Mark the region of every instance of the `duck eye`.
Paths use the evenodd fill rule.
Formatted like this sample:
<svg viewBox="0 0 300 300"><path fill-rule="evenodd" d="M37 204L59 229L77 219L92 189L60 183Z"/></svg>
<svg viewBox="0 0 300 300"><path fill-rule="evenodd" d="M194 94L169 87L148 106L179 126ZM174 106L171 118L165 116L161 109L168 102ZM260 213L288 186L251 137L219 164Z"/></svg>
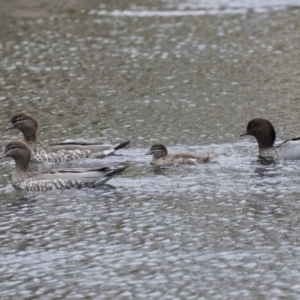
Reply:
<svg viewBox="0 0 300 300"><path fill-rule="evenodd" d="M13 150L16 149L16 146L12 145L14 146L10 146L9 149L9 150Z"/></svg>
<svg viewBox="0 0 300 300"><path fill-rule="evenodd" d="M13 119L13 123L15 123L23 121L23 118L18 118L14 120Z"/></svg>

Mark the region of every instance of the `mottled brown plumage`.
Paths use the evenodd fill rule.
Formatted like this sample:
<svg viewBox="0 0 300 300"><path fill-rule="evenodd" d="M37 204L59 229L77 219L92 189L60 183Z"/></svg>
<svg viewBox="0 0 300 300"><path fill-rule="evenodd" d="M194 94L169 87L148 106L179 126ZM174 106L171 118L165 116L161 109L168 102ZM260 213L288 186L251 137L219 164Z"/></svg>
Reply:
<svg viewBox="0 0 300 300"><path fill-rule="evenodd" d="M0 158L7 157L12 157L15 161L15 169L12 176L12 183L15 187L26 190L40 191L44 191L56 189L66 189L74 187L76 188L89 187L93 187L101 185L105 183L115 175L124 171L127 167L119 167L114 169L107 167L84 169L60 169L42 173L35 173L35 174L27 172L28 165L31 157L31 152L27 144L19 140L14 140L7 144L4 151L0 156Z"/></svg>
<svg viewBox="0 0 300 300"><path fill-rule="evenodd" d="M43 161L57 162L68 161L81 158L102 158L115 152L115 151L124 147L130 143L129 141L124 142L113 145L103 143L98 141L74 140L69 140L65 142L48 144L40 142L37 137L38 121L31 115L23 112L14 115L5 129L7 130L12 129L19 129L23 134L25 141L30 148L32 153L31 160L35 162L45 162Z"/></svg>

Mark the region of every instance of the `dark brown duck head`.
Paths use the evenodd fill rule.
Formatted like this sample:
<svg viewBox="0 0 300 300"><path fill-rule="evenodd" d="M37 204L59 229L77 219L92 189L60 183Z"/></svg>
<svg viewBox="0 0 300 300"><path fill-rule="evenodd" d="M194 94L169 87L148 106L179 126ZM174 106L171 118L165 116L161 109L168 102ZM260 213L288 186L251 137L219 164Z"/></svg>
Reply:
<svg viewBox="0 0 300 300"><path fill-rule="evenodd" d="M28 147L26 143L20 140L13 140L6 145L4 151L0 156L0 159L6 157L10 157L14 159L16 164L16 169L19 171L24 171L26 172L31 156L31 152L29 147Z"/></svg>
<svg viewBox="0 0 300 300"><path fill-rule="evenodd" d="M15 129L19 129L23 134L24 138L26 142L36 142L37 140L37 136L36 136L38 128L38 121L31 115L23 112L15 114L11 119L10 122L5 129L6 130Z"/></svg>
<svg viewBox="0 0 300 300"><path fill-rule="evenodd" d="M156 158L158 158L166 156L168 153L166 146L165 146L162 144L154 144L150 149L145 155L152 155Z"/></svg>
<svg viewBox="0 0 300 300"><path fill-rule="evenodd" d="M274 128L270 121L267 120L262 118L257 118L253 119L248 123L246 132L240 135L241 136L247 135L251 135L255 137L258 143L260 149L264 149L272 147L275 141L276 137L275 129Z"/></svg>

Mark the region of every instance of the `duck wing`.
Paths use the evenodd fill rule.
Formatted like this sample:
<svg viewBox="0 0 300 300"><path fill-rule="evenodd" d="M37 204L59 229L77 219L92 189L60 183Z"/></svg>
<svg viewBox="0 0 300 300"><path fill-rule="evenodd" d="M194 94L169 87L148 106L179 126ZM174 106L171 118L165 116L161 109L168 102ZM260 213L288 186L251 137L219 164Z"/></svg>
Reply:
<svg viewBox="0 0 300 300"><path fill-rule="evenodd" d="M291 139L287 140L280 145L276 147L279 151L278 150L279 157L283 159L296 160L300 159L300 137L298 137Z"/></svg>
<svg viewBox="0 0 300 300"><path fill-rule="evenodd" d="M52 170L48 172L36 174L31 175L28 180L31 189L41 190L60 189L65 189L74 187L78 188L85 187L92 187L101 185L105 183L109 180L114 176L124 171L128 167L126 166L115 168L111 168L107 167L86 169L79 168L75 169L62 169Z"/></svg>
<svg viewBox="0 0 300 300"><path fill-rule="evenodd" d="M53 143L49 144L50 151L53 152L57 152L62 150L67 151L73 151L77 150L81 151L85 151L87 150L91 152L91 153L90 157L94 158L107 156L108 155L112 154L117 150L121 149L128 145L131 141L127 141L119 143L114 145L93 140L88 141L84 140L68 140L68 141L57 143Z"/></svg>
<svg viewBox="0 0 300 300"><path fill-rule="evenodd" d="M179 157L186 158L192 158L196 159L199 155L187 152L176 152L178 153L174 153L173 156L177 158Z"/></svg>
<svg viewBox="0 0 300 300"><path fill-rule="evenodd" d="M205 163L213 161L214 159L218 157L218 154L216 153L202 154L195 154L187 152L183 152L179 153L175 153L173 154L176 159L181 159L184 161L181 163L193 163L193 164L197 162L200 163Z"/></svg>

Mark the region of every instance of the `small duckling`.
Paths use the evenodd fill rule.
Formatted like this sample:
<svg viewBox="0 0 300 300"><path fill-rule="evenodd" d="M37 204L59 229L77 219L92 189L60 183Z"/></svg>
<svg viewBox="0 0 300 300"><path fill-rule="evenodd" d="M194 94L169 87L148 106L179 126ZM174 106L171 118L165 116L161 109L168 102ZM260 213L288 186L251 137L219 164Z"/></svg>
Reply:
<svg viewBox="0 0 300 300"><path fill-rule="evenodd" d="M171 154L168 154L168 151L166 147L162 144L154 144L150 149L145 155L153 155L152 159L151 160L151 164L158 166L177 164L189 164L206 163L210 162L214 160L218 157L218 154L214 153L200 155L186 152L179 152Z"/></svg>

